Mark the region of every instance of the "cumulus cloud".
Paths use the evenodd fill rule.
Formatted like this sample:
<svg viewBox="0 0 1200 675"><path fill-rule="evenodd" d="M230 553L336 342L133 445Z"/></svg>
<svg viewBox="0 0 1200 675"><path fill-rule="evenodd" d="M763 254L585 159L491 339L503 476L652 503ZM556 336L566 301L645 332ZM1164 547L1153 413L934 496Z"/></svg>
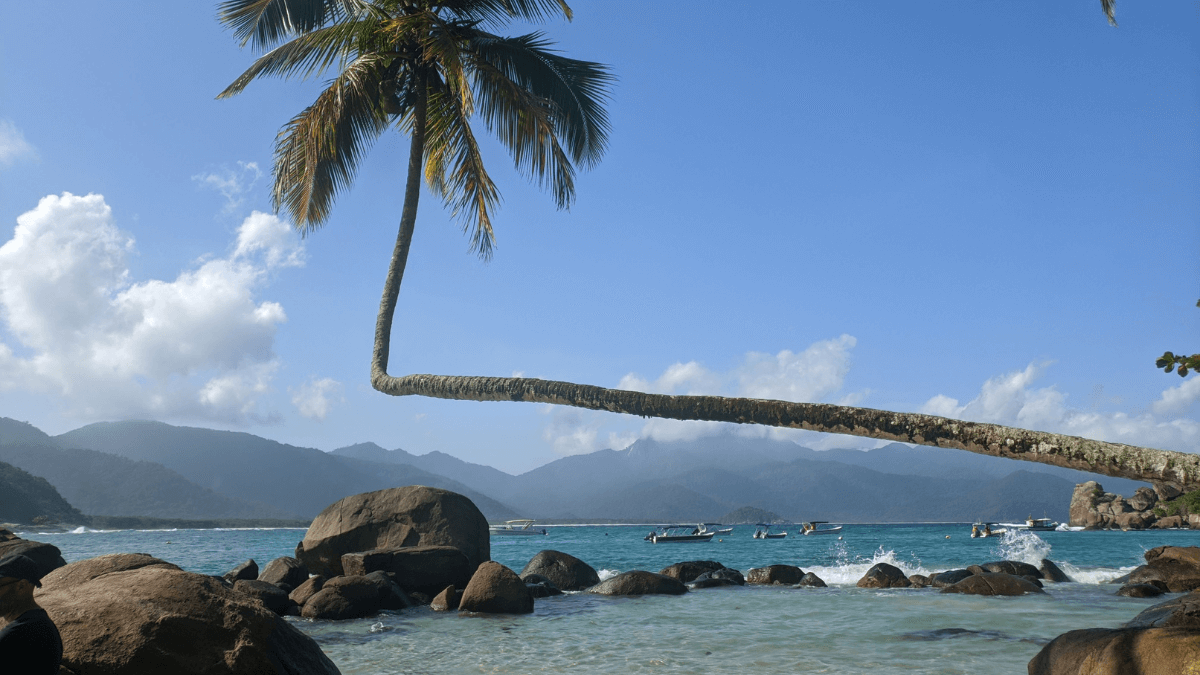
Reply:
<svg viewBox="0 0 1200 675"><path fill-rule="evenodd" d="M334 405L343 401L343 387L341 383L331 378L324 378L318 379L312 378L295 389L289 388L289 392L292 396L292 403L303 416L313 419L324 420Z"/></svg>
<svg viewBox="0 0 1200 675"><path fill-rule="evenodd" d="M203 187L215 190L224 196L226 200L224 211L229 214L243 204L245 197L263 175L256 162L239 161L237 170L224 167L217 171L193 175L191 179Z"/></svg>
<svg viewBox="0 0 1200 675"><path fill-rule="evenodd" d="M15 163L18 159L35 156L37 151L27 142L22 132L10 120L0 119L0 167L10 166Z"/></svg>
<svg viewBox="0 0 1200 675"><path fill-rule="evenodd" d="M984 422L1142 446L1192 452L1200 438L1200 424L1190 419L1170 419L1165 416L1183 410L1200 395L1200 385L1189 381L1165 391L1149 412L1134 414L1123 412L1103 413L1076 409L1069 406L1067 396L1053 387L1036 387L1034 383L1042 377L1049 364L1039 363L986 380L978 396L965 404L945 395L934 396L921 407L919 412L971 421Z"/></svg>
<svg viewBox="0 0 1200 675"><path fill-rule="evenodd" d="M678 362L668 367L657 378L649 379L633 372L624 376L617 385L618 389L670 395L717 395L782 400L797 402L823 402L841 391L850 368L851 354L857 340L848 334L836 338L815 343L799 353L786 350L773 354L754 352L745 354L740 364L727 372L712 371L696 361ZM730 431L746 435L767 435L794 440L807 438L812 432L786 429L768 430L764 428L703 421L687 421L653 418L644 422L639 430L622 429L604 434L601 428L615 417L608 414L556 408L552 414L552 422L543 428L543 437L561 454L580 454L604 447L625 448L640 437L664 441L687 441L708 435ZM840 397L842 403L858 402L865 392L851 392Z"/></svg>
<svg viewBox="0 0 1200 675"><path fill-rule="evenodd" d="M77 414L86 417L183 416L231 422L266 418L257 403L268 390L278 364L272 348L276 330L287 318L282 305L257 298L272 268L303 264L302 245L286 225L270 214L253 213L239 228L236 250L227 258L206 259L181 272L174 280L132 281L126 258L136 250L133 237L116 226L111 210L101 195L63 195L43 197L36 208L18 217L13 237L0 248L0 313L15 343L0 346L0 386L53 393Z"/></svg>

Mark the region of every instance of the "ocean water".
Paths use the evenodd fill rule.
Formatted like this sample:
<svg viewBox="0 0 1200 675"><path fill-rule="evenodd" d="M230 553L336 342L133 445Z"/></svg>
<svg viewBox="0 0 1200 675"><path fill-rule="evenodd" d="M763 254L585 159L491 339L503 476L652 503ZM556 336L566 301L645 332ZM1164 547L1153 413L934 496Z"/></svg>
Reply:
<svg viewBox="0 0 1200 675"><path fill-rule="evenodd" d="M288 619L318 642L345 675L396 673L815 673L950 674L1025 673L1028 661L1053 637L1076 628L1116 627L1161 600L1116 597L1117 585L1106 583L1143 563L1143 552L1158 545L1200 545L1200 532L1015 532L1000 538L970 539L970 524L860 525L846 525L841 536L791 537L780 540L753 540L753 527L742 526L707 543L652 544L643 540L650 526L550 526L548 536L492 538L491 557L518 572L540 549L562 550L590 563L604 577L635 569L657 571L675 562L710 559L740 570L780 563L796 565L821 577L830 588L732 587L697 590L682 596L606 597L577 593L537 600L534 614L519 616L471 616L417 609L383 613L366 619L335 622ZM144 552L204 574L222 574L250 557L262 565L279 556L291 555L304 529L139 531L92 531L81 528L71 533L24 532L21 536L58 545L68 562L114 552ZM873 564L886 561L910 573L927 574L1005 558L1036 564L1049 557L1076 582L1046 585L1046 596L982 597L940 593L935 589L867 590L854 585Z"/></svg>

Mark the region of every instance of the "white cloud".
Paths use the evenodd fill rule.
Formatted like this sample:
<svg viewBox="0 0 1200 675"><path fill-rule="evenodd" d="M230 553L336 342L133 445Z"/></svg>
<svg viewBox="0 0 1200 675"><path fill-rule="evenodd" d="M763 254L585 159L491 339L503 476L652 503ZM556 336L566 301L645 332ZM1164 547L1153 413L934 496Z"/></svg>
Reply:
<svg viewBox="0 0 1200 675"><path fill-rule="evenodd" d="M199 174L192 176L192 180L204 187L216 190L225 197L226 201L224 212L229 213L235 210L243 203L245 196L254 186L263 174L256 163L239 161L237 171L223 166L219 171Z"/></svg>
<svg viewBox="0 0 1200 675"><path fill-rule="evenodd" d="M324 420L334 404L344 401L342 396L343 388L341 383L331 378L313 379L306 382L298 388L288 390L292 395L292 401L302 416L314 419Z"/></svg>
<svg viewBox="0 0 1200 675"><path fill-rule="evenodd" d="M0 167L13 165L19 158L36 156L36 150L26 141L22 132L10 120L0 119Z"/></svg>
<svg viewBox="0 0 1200 675"><path fill-rule="evenodd" d="M1048 364L1031 364L1024 369L995 377L985 382L976 398L962 406L957 400L943 395L934 396L921 407L919 412L971 421L984 422L1142 446L1192 452L1200 439L1200 424L1191 419L1166 419L1164 415L1181 410L1196 399L1200 385L1187 382L1163 392L1162 397L1151 406L1152 412L1131 415L1125 412L1103 413L1082 411L1068 406L1066 396L1053 387L1034 388L1033 383L1041 377Z"/></svg>
<svg viewBox="0 0 1200 675"><path fill-rule="evenodd" d="M75 414L86 417L179 416L234 422L264 417L257 407L278 366L272 347L277 327L287 319L282 305L256 298L272 266L303 264L302 244L278 234L287 227L272 216L255 213L239 229L237 251L228 258L209 259L181 272L174 280L131 281L125 257L135 250L133 237L116 227L111 211L101 195L76 196L68 193L43 198L36 208L18 217L13 238L0 247L0 314L16 343L0 346L0 386L55 394Z"/></svg>

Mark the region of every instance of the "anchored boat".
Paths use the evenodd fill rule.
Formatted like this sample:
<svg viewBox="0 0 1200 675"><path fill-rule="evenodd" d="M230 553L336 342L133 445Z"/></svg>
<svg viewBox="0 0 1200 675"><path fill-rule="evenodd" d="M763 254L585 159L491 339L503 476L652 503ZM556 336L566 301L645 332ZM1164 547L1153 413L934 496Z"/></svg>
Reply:
<svg viewBox="0 0 1200 675"><path fill-rule="evenodd" d="M516 519L507 521L501 525L494 525L489 527L489 533L494 536L521 536L544 535L549 534L545 528L537 529L533 527L536 521L531 519Z"/></svg>

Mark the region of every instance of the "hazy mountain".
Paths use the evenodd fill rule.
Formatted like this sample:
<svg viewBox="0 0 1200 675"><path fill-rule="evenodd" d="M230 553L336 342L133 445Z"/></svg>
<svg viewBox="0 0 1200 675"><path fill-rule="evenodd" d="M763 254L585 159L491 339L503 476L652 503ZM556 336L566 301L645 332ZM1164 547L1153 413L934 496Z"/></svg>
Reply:
<svg viewBox="0 0 1200 675"><path fill-rule="evenodd" d="M40 517L59 522L78 524L87 520L83 514L64 499L46 479L31 474L8 463L0 462L0 521L27 524Z"/></svg>
<svg viewBox="0 0 1200 675"><path fill-rule="evenodd" d="M387 450L373 443L361 443L333 450L331 454L387 464L407 464L428 472L452 478L474 490L493 495L509 493L516 478L512 475L491 467L477 464L469 463L439 451L435 451L422 455L413 455L401 449Z"/></svg>
<svg viewBox="0 0 1200 675"><path fill-rule="evenodd" d="M312 517L334 502L350 495L403 485L421 484L455 491L470 497L487 517L497 519L520 517L513 509L452 479L425 471L408 464L385 464L280 443L246 433L173 426L158 422L129 421L89 425L54 438L60 445L85 448L133 459L157 462L201 486L228 497L264 502L304 517Z"/></svg>

